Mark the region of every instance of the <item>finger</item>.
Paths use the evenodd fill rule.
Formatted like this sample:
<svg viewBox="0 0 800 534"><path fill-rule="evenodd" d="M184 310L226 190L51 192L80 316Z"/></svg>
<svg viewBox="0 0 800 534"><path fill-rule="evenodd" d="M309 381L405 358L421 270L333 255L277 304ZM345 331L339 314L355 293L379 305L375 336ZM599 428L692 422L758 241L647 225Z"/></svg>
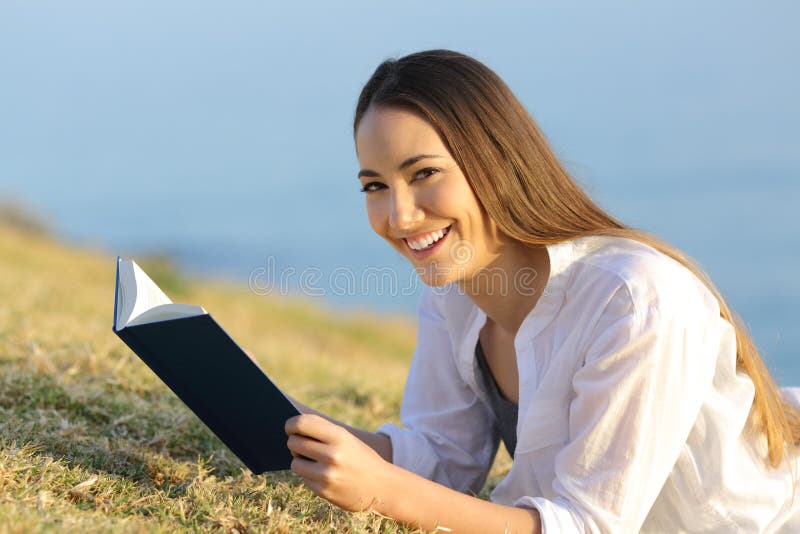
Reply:
<svg viewBox="0 0 800 534"><path fill-rule="evenodd" d="M329 446L312 438L307 437L299 434L291 434L287 441L287 445L290 451L296 456L301 456L314 461L327 463L330 456L328 452Z"/></svg>
<svg viewBox="0 0 800 534"><path fill-rule="evenodd" d="M285 430L287 434L300 434L326 443L330 443L336 440L341 434L342 428L322 417L314 414L303 414L287 419L285 426Z"/></svg>
<svg viewBox="0 0 800 534"><path fill-rule="evenodd" d="M290 464L291 471L293 472L307 481L314 481L319 482L324 479L325 466L319 463L306 459L295 457Z"/></svg>
<svg viewBox="0 0 800 534"><path fill-rule="evenodd" d="M333 502L331 499L329 486L323 481L305 478L301 478L306 487L318 496L331 502Z"/></svg>
<svg viewBox="0 0 800 534"><path fill-rule="evenodd" d="M317 495L324 498L324 487L321 482L316 480L303 478L303 481L310 490Z"/></svg>

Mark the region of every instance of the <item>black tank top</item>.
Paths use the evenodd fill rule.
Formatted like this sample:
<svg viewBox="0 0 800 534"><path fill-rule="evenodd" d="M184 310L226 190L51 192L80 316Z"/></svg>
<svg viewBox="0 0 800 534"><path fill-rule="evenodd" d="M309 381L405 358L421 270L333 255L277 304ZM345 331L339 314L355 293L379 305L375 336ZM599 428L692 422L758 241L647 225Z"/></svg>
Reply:
<svg viewBox="0 0 800 534"><path fill-rule="evenodd" d="M515 450L517 439L516 429L518 417L518 406L514 403L503 396L496 383L486 360L479 340L477 341L475 351L476 357L489 398L490 404L495 416L496 426L502 440L511 457L513 458Z"/></svg>

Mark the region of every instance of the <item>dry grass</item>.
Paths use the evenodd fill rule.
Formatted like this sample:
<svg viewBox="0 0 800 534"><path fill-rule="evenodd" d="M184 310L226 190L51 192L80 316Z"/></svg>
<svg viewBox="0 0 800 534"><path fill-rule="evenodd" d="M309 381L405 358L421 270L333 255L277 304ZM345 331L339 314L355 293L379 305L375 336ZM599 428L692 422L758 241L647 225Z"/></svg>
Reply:
<svg viewBox="0 0 800 534"><path fill-rule="evenodd" d="M313 495L290 472L253 476L111 331L115 260L107 254L65 247L42 234L0 224L0 503L0 532L171 532L216 530L230 532L404 532L403 528L375 514L346 514ZM255 354L264 368L285 390L310 405L348 423L371 429L388 420L396 420L402 389L414 343L414 322L400 318L345 317L304 302L253 295L243 287L186 280L163 263L144 266L176 301L203 305L231 335ZM510 466L506 454L495 465L489 487Z"/></svg>

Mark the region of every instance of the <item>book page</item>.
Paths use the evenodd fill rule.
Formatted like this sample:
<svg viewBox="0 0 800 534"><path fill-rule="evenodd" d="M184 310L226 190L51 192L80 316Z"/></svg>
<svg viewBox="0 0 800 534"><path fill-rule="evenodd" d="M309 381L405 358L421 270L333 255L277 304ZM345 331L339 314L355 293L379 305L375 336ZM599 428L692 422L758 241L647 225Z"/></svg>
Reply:
<svg viewBox="0 0 800 534"><path fill-rule="evenodd" d="M133 316L139 315L142 312L160 305L173 303L166 295L138 265L135 261L130 260L136 283L136 305L134 308Z"/></svg>
<svg viewBox="0 0 800 534"><path fill-rule="evenodd" d="M121 260L119 266L118 308L117 330L133 324L141 324L174 318L199 315L206 313L202 307L179 304L175 305L148 275L132 260ZM151 313L147 312L155 309L159 311Z"/></svg>
<svg viewBox="0 0 800 534"><path fill-rule="evenodd" d="M200 315L207 313L202 307L198 306L182 304L164 304L145 311L127 322L126 327L179 318L184 317L190 317Z"/></svg>
<svg viewBox="0 0 800 534"><path fill-rule="evenodd" d="M149 309L164 304L168 304L172 302L133 260L122 260L119 264L119 282L120 314L117 322L118 328L123 328L132 319Z"/></svg>

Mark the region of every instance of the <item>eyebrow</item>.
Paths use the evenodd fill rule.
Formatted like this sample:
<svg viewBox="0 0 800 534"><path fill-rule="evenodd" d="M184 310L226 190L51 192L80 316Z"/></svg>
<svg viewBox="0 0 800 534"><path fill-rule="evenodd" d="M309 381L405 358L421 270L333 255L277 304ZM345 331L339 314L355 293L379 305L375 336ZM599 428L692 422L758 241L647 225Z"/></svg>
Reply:
<svg viewBox="0 0 800 534"><path fill-rule="evenodd" d="M429 154L421 154L405 159L398 167L398 172L424 159L433 158L441 158L444 156ZM380 174L375 171L367 169L361 169L358 174L358 178L360 179L363 177L380 177Z"/></svg>

